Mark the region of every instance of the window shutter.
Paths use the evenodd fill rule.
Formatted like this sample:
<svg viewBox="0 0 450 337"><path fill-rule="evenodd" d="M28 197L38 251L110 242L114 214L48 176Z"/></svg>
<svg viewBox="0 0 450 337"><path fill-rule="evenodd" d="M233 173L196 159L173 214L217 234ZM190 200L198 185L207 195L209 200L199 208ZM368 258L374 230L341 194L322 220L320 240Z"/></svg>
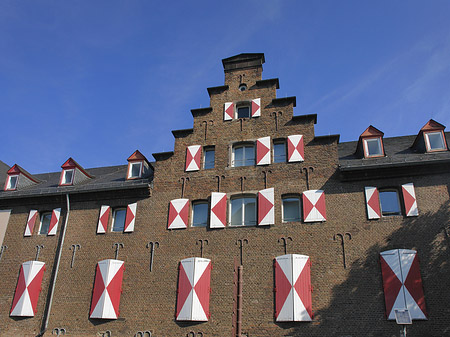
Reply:
<svg viewBox="0 0 450 337"><path fill-rule="evenodd" d="M132 203L127 206L126 217L125 221L124 232L132 232L134 231L135 219L136 215L137 203Z"/></svg>
<svg viewBox="0 0 450 337"><path fill-rule="evenodd" d="M39 215L38 211L36 210L30 210L24 234L24 236L30 236L33 234L33 230L37 219Z"/></svg>
<svg viewBox="0 0 450 337"><path fill-rule="evenodd" d="M37 311L37 306L39 295L41 291L41 285L45 268L45 263L38 261L30 261L22 263L17 284L10 312L10 316L33 317Z"/></svg>
<svg viewBox="0 0 450 337"><path fill-rule="evenodd" d="M290 135L292 136L288 136L287 142L288 148L288 162L299 162L304 161L304 144L303 135Z"/></svg>
<svg viewBox="0 0 450 337"><path fill-rule="evenodd" d="M168 229L186 228L188 224L189 206L189 199L176 199L171 201L170 202L169 206L168 225Z"/></svg>
<svg viewBox="0 0 450 337"><path fill-rule="evenodd" d="M98 224L97 230L97 234L106 233L109 219L110 211L110 206L102 205L104 206L101 206Z"/></svg>
<svg viewBox="0 0 450 337"><path fill-rule="evenodd" d="M268 188L258 192L258 225L270 225L274 224L274 188Z"/></svg>
<svg viewBox="0 0 450 337"><path fill-rule="evenodd" d="M208 321L210 315L209 312L210 285L211 265L211 261L208 259L195 257L185 259L180 262L178 284L177 298L176 321Z"/></svg>
<svg viewBox="0 0 450 337"><path fill-rule="evenodd" d="M233 102L226 102L224 108L224 121L231 120L234 118L234 106Z"/></svg>
<svg viewBox="0 0 450 337"><path fill-rule="evenodd" d="M191 145L193 146L188 146L186 152L186 162L185 171L197 171L200 169L201 151L201 145Z"/></svg>
<svg viewBox="0 0 450 337"><path fill-rule="evenodd" d="M418 216L418 208L416 198L415 191L413 183L410 183L402 185L402 189L404 204L406 212L406 216Z"/></svg>
<svg viewBox="0 0 450 337"><path fill-rule="evenodd" d="M223 228L226 226L227 212L227 197L226 193L212 192L211 195L211 200L210 223L210 228Z"/></svg>
<svg viewBox="0 0 450 337"><path fill-rule="evenodd" d="M380 204L379 195L378 191L376 187L365 187L365 193L367 212L368 219L378 219L381 217Z"/></svg>
<svg viewBox="0 0 450 337"><path fill-rule="evenodd" d="M270 154L271 146L271 141L270 137L265 137L257 139L256 145L256 158L257 156L256 164L259 165L266 165L271 163L271 152Z"/></svg>
<svg viewBox="0 0 450 337"><path fill-rule="evenodd" d="M286 254L288 255L279 256L275 258L275 313L275 318L277 322L299 321L312 321L312 298L311 294L312 290L310 276L310 261L309 256L294 254Z"/></svg>
<svg viewBox="0 0 450 337"><path fill-rule="evenodd" d="M259 117L261 114L261 99L259 98L252 100L252 108L251 117Z"/></svg>
<svg viewBox="0 0 450 337"><path fill-rule="evenodd" d="M426 319L426 312L422 281L420 274L420 270L416 251L403 249L395 249L380 253L380 259L385 297L386 315L389 320L395 320L395 309L408 309L412 319Z"/></svg>
<svg viewBox="0 0 450 337"><path fill-rule="evenodd" d="M49 236L56 235L57 230L60 218L61 208L57 208L52 211L52 214L49 226L48 234Z"/></svg>
<svg viewBox="0 0 450 337"><path fill-rule="evenodd" d="M325 193L321 190L310 190L308 191L304 191L302 200L303 202L303 210L304 222L326 221Z"/></svg>

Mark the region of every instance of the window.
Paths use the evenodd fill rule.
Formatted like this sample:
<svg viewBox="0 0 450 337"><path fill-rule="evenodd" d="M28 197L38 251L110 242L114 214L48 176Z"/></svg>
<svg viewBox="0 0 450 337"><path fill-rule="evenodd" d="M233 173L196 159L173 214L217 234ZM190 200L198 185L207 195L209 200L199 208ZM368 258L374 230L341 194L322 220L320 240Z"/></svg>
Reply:
<svg viewBox="0 0 450 337"><path fill-rule="evenodd" d="M250 107L248 106L239 106L241 107L237 107L237 118L249 118L250 116Z"/></svg>
<svg viewBox="0 0 450 337"><path fill-rule="evenodd" d="M282 201L282 212L283 222L291 222L300 221L300 198L297 196L292 196L290 197L284 197Z"/></svg>
<svg viewBox="0 0 450 337"><path fill-rule="evenodd" d="M237 145L233 147L232 156L232 166L234 167L247 166L251 166L255 165L255 152L254 145L252 144L240 144L242 145Z"/></svg>
<svg viewBox="0 0 450 337"><path fill-rule="evenodd" d="M207 226L208 214L208 203L206 202L196 202L193 204L192 211L193 215L192 216L192 227L205 227Z"/></svg>
<svg viewBox="0 0 450 337"><path fill-rule="evenodd" d="M239 85L239 89L240 91L244 91L247 90L247 85L244 83L243 83Z"/></svg>
<svg viewBox="0 0 450 337"><path fill-rule="evenodd" d="M256 197L252 196L247 196L243 197L233 198L231 201L231 226L252 226L256 225Z"/></svg>
<svg viewBox="0 0 450 337"><path fill-rule="evenodd" d="M12 176L8 176L8 180L6 190L15 190L17 186L18 178L20 176L16 175L10 175Z"/></svg>
<svg viewBox="0 0 450 337"><path fill-rule="evenodd" d="M399 199L398 192L399 191L395 190L390 189L392 190L380 190L379 192L379 196L382 216L384 216L401 215L400 204Z"/></svg>
<svg viewBox="0 0 450 337"><path fill-rule="evenodd" d="M135 178L139 178L141 177L142 167L142 162L133 162L135 163L130 163L128 177L130 179Z"/></svg>
<svg viewBox="0 0 450 337"><path fill-rule="evenodd" d="M215 151L214 147L209 147L204 149L204 165L203 163L204 169L211 169L215 167Z"/></svg>
<svg viewBox="0 0 450 337"><path fill-rule="evenodd" d="M73 181L74 169L70 169L68 170L64 170L62 179L61 184L62 185L71 185Z"/></svg>
<svg viewBox="0 0 450 337"><path fill-rule="evenodd" d="M112 228L112 232L123 232L125 227L126 212L126 208L118 208L120 209L115 209L113 213Z"/></svg>
<svg viewBox="0 0 450 337"><path fill-rule="evenodd" d="M286 142L283 140L279 141L275 141L273 147L273 162L276 163L282 162L286 162Z"/></svg>
<svg viewBox="0 0 450 337"><path fill-rule="evenodd" d="M371 138L367 139L364 139L364 145L365 157L372 157L383 156L383 152L381 144L381 139L379 138Z"/></svg>
<svg viewBox="0 0 450 337"><path fill-rule="evenodd" d="M39 234L43 235L47 235L49 230L52 214L51 212L46 212L41 214L41 222L40 227Z"/></svg>
<svg viewBox="0 0 450 337"><path fill-rule="evenodd" d="M429 151L435 151L446 150L446 147L443 135L443 133L439 131L437 132L429 132L425 133L426 147L428 152Z"/></svg>

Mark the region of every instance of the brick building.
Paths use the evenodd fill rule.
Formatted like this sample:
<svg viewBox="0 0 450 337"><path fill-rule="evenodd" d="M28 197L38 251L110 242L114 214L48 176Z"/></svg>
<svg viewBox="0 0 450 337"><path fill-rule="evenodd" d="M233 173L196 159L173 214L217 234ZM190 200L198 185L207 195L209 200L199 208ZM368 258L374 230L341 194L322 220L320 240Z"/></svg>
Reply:
<svg viewBox="0 0 450 337"><path fill-rule="evenodd" d="M293 115L296 97L276 98L279 79L262 79L263 54L242 54L222 60L225 73L225 85L208 88L211 107L191 110L194 128L174 131L174 151L153 154L155 161L150 163L138 150L128 158L128 165L85 169L72 158L63 163L60 172L33 175L18 165L9 167L0 162L0 176L6 182L0 194L0 272L3 278L0 293L0 336L30 336L58 334L77 336L379 336L398 336L400 327L395 320L395 312L402 314L406 308L414 323L406 329L409 336L450 336L449 308L450 298L449 229L450 153L447 146L449 135L437 121L430 120L412 136L385 138L380 130L370 125L356 142L339 143L339 135L315 136L316 115Z"/></svg>

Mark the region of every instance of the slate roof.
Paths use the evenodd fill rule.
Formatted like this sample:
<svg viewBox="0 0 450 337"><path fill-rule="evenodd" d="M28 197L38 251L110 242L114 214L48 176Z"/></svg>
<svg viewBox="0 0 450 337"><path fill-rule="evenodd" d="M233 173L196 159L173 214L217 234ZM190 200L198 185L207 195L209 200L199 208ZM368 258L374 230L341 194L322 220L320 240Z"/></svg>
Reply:
<svg viewBox="0 0 450 337"><path fill-rule="evenodd" d="M126 180L126 177L128 165L104 167L85 169L93 178L73 186L58 186L61 172L38 174L32 175L41 181L39 184L27 187L21 190L11 191L0 191L0 199L7 199L11 198L56 195L70 193L79 193L128 189L146 187L152 180L153 174L149 177L140 179ZM0 188L2 182L4 179L0 181Z"/></svg>
<svg viewBox="0 0 450 337"><path fill-rule="evenodd" d="M7 171L8 171L10 167L5 163L0 160L0 186L1 190L3 187L2 182L4 185L7 175Z"/></svg>
<svg viewBox="0 0 450 337"><path fill-rule="evenodd" d="M338 144L339 162L341 171L384 168L389 167L411 166L418 165L425 165L433 163L450 163L450 151L435 152L429 153L421 153L412 148L416 135L404 136L399 137L383 138L383 142L386 156L374 158L361 158L355 154L357 147L358 141L346 142ZM448 145L450 137L450 132L445 133Z"/></svg>

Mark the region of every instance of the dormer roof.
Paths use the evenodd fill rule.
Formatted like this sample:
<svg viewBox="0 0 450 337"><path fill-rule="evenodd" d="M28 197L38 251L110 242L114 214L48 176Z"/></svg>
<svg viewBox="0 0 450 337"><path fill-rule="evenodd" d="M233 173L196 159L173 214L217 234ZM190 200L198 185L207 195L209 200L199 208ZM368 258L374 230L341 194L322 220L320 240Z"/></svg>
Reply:
<svg viewBox="0 0 450 337"><path fill-rule="evenodd" d="M28 172L18 165L14 164L7 172L4 189L5 191L9 190L10 191L20 190L26 187L40 183L40 181L34 177Z"/></svg>
<svg viewBox="0 0 450 337"><path fill-rule="evenodd" d="M133 161L141 161L143 160L148 162L148 161L144 155L138 150L136 150L127 160L128 162Z"/></svg>
<svg viewBox="0 0 450 337"><path fill-rule="evenodd" d="M39 183L40 181L34 177L28 172L18 165L16 164L14 164L7 172L8 175L11 175L22 174L35 183Z"/></svg>
<svg viewBox="0 0 450 337"><path fill-rule="evenodd" d="M383 137L384 135L384 133L373 126L371 124L360 136L360 138L373 137L380 136L378 137Z"/></svg>
<svg viewBox="0 0 450 337"><path fill-rule="evenodd" d="M61 176L59 185L75 185L89 179L90 179L94 178L88 173L86 171L82 166L77 163L74 159L70 157L61 167L63 169L61 173ZM73 169L73 173L71 178L70 181L65 181L66 177L65 178L65 173Z"/></svg>
<svg viewBox="0 0 450 337"><path fill-rule="evenodd" d="M419 152L428 152L427 150L427 146L426 144L424 135L427 133L432 132L441 132L442 134L442 140L445 144L445 148L447 146L444 135L445 126L432 119L430 119L420 130L413 143L412 146L413 149Z"/></svg>
<svg viewBox="0 0 450 337"><path fill-rule="evenodd" d="M380 156L384 156L384 150L383 139L384 133L378 129L371 125L360 135L358 142L356 150L355 155L360 158L367 158ZM368 146L367 142L376 142L378 138L379 143L378 148L381 150L379 155L373 155L369 154ZM377 145L376 143L372 145Z"/></svg>

